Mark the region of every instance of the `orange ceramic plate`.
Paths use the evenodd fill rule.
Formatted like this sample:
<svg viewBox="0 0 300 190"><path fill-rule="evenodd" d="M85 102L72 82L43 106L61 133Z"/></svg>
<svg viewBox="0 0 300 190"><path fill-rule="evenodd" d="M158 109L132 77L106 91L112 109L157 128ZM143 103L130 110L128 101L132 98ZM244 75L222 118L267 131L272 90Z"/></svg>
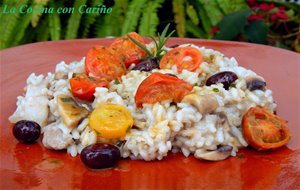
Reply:
<svg viewBox="0 0 300 190"><path fill-rule="evenodd" d="M245 43L217 41L210 41L191 39L170 39L168 45L191 43L220 51L228 57L234 56L238 61L240 65L253 70L265 78L269 88L273 90L275 100L278 105L277 113L288 121L293 137L287 146L272 152L257 152L248 148L240 151L237 156L218 162L209 162L198 160L192 157L186 158L180 154L170 154L161 161L154 161L150 162L125 160L120 161L117 167L111 170L93 171L86 168L81 162L79 157L73 158L65 152L47 150L39 143L32 145L24 145L19 143L13 138L8 118L16 108L16 97L21 94L28 75L33 72L42 73L53 72L57 63L62 60L68 62L81 59L91 47L97 44L108 46L113 39L93 39L89 40L80 40L49 42L26 45L1 51L0 59L1 63L1 83L0 143L0 189L92 189L96 188L101 189L296 189L300 187L300 97L300 55L292 52L270 47Z"/></svg>

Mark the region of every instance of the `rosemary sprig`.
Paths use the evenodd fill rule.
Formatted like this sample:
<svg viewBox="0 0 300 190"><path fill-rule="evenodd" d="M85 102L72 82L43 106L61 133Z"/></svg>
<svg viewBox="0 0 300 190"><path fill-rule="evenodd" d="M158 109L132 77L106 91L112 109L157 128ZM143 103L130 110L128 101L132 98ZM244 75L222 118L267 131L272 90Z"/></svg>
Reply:
<svg viewBox="0 0 300 190"><path fill-rule="evenodd" d="M147 53L147 55L151 57L152 55L152 53L143 45L137 41L129 35L126 36L138 46L142 49Z"/></svg>
<svg viewBox="0 0 300 190"><path fill-rule="evenodd" d="M162 33L157 35L158 36L158 40L151 36L150 38L154 41L156 48L156 50L152 53L143 45L130 36L128 34L127 36L129 39L146 52L149 57L155 57L159 59L160 60L162 56L161 53L165 51L166 50L162 49L165 44L171 36L175 31L174 29L171 33L170 32L167 36L167 32L169 28L169 23L164 29Z"/></svg>

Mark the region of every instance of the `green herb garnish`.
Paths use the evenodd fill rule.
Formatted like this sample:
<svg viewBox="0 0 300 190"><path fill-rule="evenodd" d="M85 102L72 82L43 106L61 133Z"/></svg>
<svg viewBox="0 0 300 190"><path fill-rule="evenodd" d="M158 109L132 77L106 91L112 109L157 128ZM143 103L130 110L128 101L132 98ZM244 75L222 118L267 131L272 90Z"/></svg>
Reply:
<svg viewBox="0 0 300 190"><path fill-rule="evenodd" d="M60 98L62 102L73 102L73 99L68 97L66 98Z"/></svg>
<svg viewBox="0 0 300 190"><path fill-rule="evenodd" d="M94 77L88 76L87 75L88 79L89 79L94 82L96 82L96 79Z"/></svg>
<svg viewBox="0 0 300 190"><path fill-rule="evenodd" d="M246 158L244 156L244 155L239 154L238 153L237 158L242 159Z"/></svg>
<svg viewBox="0 0 300 190"><path fill-rule="evenodd" d="M126 133L128 133L132 127L130 126L126 129Z"/></svg>
<svg viewBox="0 0 300 190"><path fill-rule="evenodd" d="M219 89L217 88L213 88L214 93L215 92L219 92Z"/></svg>
<svg viewBox="0 0 300 190"><path fill-rule="evenodd" d="M57 159L54 159L50 161L51 163L55 164L59 164L61 161Z"/></svg>
<svg viewBox="0 0 300 190"><path fill-rule="evenodd" d="M232 83L230 87L235 88L236 88L236 83Z"/></svg>
<svg viewBox="0 0 300 190"><path fill-rule="evenodd" d="M153 37L149 37L154 41L156 48L156 50L152 53L143 45L130 36L128 34L127 36L129 39L146 52L149 57L155 57L159 59L160 60L162 56L161 53L165 51L166 50L162 49L165 44L171 36L175 31L174 29L170 34L167 35L167 32L169 28L169 23L164 29L162 33L157 35L158 36L158 40L157 40Z"/></svg>
<svg viewBox="0 0 300 190"><path fill-rule="evenodd" d="M114 82L115 85L120 84L120 81L117 79L115 79Z"/></svg>
<svg viewBox="0 0 300 190"><path fill-rule="evenodd" d="M114 169L121 170L123 169L122 166L118 165L114 167L116 168Z"/></svg>

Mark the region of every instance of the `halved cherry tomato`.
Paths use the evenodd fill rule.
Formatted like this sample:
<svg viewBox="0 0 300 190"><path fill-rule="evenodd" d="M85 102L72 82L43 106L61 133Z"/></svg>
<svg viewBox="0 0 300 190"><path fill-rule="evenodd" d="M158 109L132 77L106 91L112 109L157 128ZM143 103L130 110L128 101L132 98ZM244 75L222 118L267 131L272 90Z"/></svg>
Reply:
<svg viewBox="0 0 300 190"><path fill-rule="evenodd" d="M291 134L287 126L287 121L286 121L267 110L263 108L257 107L251 107L242 118L242 123L243 135L248 144L258 150L262 150L275 149L284 145L288 143L291 138Z"/></svg>
<svg viewBox="0 0 300 190"><path fill-rule="evenodd" d="M111 139L121 138L125 136L127 131L132 127L133 123L133 119L131 115L129 110L127 110L124 106L120 105L112 104L104 104L102 105L101 105L92 112L89 119L89 126L93 129L98 133L99 133L99 136L104 138Z"/></svg>
<svg viewBox="0 0 300 190"><path fill-rule="evenodd" d="M96 46L89 50L85 60L85 65L86 73L90 76L101 78L104 78L110 81L120 77L124 74L126 73L126 69L124 63L120 62L118 58L110 51L110 49L103 46Z"/></svg>
<svg viewBox="0 0 300 190"><path fill-rule="evenodd" d="M128 38L127 35L129 35L141 44L145 46L145 44L144 40L140 35L135 32L132 32L114 40L110 46L110 49L114 52L116 52L114 54L119 57L120 60L124 62L124 63L127 68L133 63L137 63L141 60L146 57L147 53L143 50Z"/></svg>
<svg viewBox="0 0 300 190"><path fill-rule="evenodd" d="M183 80L177 78L177 77L166 74L158 73L153 73L143 81L142 82L139 86L136 93L135 98L135 102L137 107L141 107L143 103L152 104L165 100L169 99L176 102L180 102L183 98L185 96L190 93L193 87L189 84Z"/></svg>
<svg viewBox="0 0 300 190"><path fill-rule="evenodd" d="M96 78L90 77L85 74L75 74L75 76L69 80L71 89L71 92L73 96L83 100L92 101L94 98L93 94L95 93L95 88L98 87L107 87L109 86L109 82L105 79L104 78L100 79L101 78Z"/></svg>
<svg viewBox="0 0 300 190"><path fill-rule="evenodd" d="M189 71L196 71L199 67L202 62L203 56L202 58L202 54L198 49L191 47L176 47L170 51L165 54L162 58L160 62L160 68L163 69L171 69L173 65L176 65L177 67L178 72L181 73L183 69L185 69Z"/></svg>

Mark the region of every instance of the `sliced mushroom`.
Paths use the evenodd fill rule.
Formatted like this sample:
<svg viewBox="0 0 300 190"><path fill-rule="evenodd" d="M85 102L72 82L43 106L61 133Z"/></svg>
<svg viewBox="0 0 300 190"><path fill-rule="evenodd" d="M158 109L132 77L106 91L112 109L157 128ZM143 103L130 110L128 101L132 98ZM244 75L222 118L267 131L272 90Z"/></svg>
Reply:
<svg viewBox="0 0 300 190"><path fill-rule="evenodd" d="M228 132L230 131L230 127L227 116L225 115L227 114L221 113L220 112L219 117L220 118L217 122L217 124L218 126L223 128L224 130L224 131Z"/></svg>
<svg viewBox="0 0 300 190"><path fill-rule="evenodd" d="M74 97L73 99L77 106L85 108L89 111L91 112L93 109L91 105L86 101L84 101Z"/></svg>
<svg viewBox="0 0 300 190"><path fill-rule="evenodd" d="M73 142L72 137L70 134L66 134L57 126L63 124L61 123L54 123L45 127L44 132L43 138L42 142L45 147L50 149L61 150L66 148Z"/></svg>
<svg viewBox="0 0 300 190"><path fill-rule="evenodd" d="M258 76L251 76L249 77L248 77L244 80L246 80L247 88L247 89L251 91L258 90L265 90L266 84L265 80L262 77Z"/></svg>
<svg viewBox="0 0 300 190"><path fill-rule="evenodd" d="M62 118L63 122L67 127L72 129L73 128L77 126L79 122L80 121L87 116L89 112L88 111L86 108L78 106L74 100L70 97L65 95L59 95L57 96L58 108L59 112Z"/></svg>
<svg viewBox="0 0 300 190"><path fill-rule="evenodd" d="M190 95L185 96L182 101L183 102L189 103L197 108L200 113L203 114L211 113L216 110L216 109L218 106L218 102L216 98L214 96L206 95L188 94Z"/></svg>
<svg viewBox="0 0 300 190"><path fill-rule="evenodd" d="M243 136L241 129L236 128L238 127L232 126L231 125L231 129L230 133L239 141L235 142L240 144L237 144L237 146L242 147L242 146L247 147L248 145L246 141Z"/></svg>
<svg viewBox="0 0 300 190"><path fill-rule="evenodd" d="M218 161L223 160L227 158L231 155L231 150L232 152L233 147L228 145L223 145L225 146L221 146L216 150L210 151L203 153L197 154L197 152L195 153L195 157L201 159L211 161Z"/></svg>

